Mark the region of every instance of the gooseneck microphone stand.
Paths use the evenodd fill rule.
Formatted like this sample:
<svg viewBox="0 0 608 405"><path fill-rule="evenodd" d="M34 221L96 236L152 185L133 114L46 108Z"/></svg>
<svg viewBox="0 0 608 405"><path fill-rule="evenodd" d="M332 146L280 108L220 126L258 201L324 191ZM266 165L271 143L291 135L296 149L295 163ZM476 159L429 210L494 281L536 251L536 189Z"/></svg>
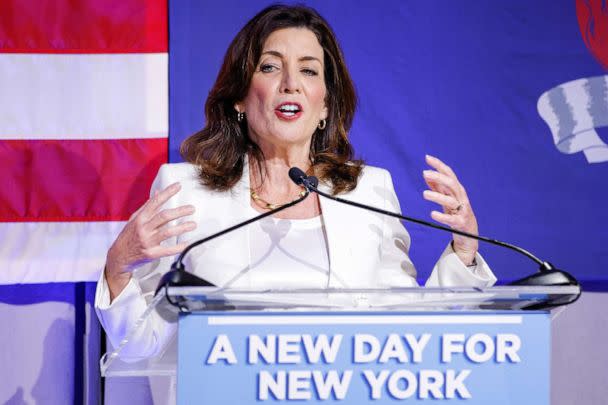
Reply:
<svg viewBox="0 0 608 405"><path fill-rule="evenodd" d="M187 271L183 263L184 257L194 248L228 233L267 217L300 203L304 200L313 192L321 196L341 203L426 226L447 232L471 238L513 250L525 256L539 265L539 272L510 283L515 286L579 286L578 281L570 274L554 267L551 263L542 260L523 248L504 242L454 229L419 219L403 215L360 203L333 196L318 189L318 179L313 176L307 176L300 168L292 167L289 172L291 180L305 188L305 192L303 196L291 202L247 220L192 243L184 249L172 265L171 270L163 275L157 288L156 293L165 287L176 286L215 286L209 282ZM542 304L542 308L573 303L580 295L580 289L578 293ZM536 309L531 307L525 309Z"/></svg>
<svg viewBox="0 0 608 405"><path fill-rule="evenodd" d="M448 232L453 233L485 242L513 250L536 262L539 266L539 272L529 276L510 283L510 285L529 286L579 286L578 281L570 274L562 270L555 268L551 263L542 260L523 248L504 242L454 229L415 218L388 211L356 202L347 200L333 196L317 189L318 179L313 176L308 176L300 169L296 167L292 167L289 172L289 176L295 183L303 186L308 190L326 198L345 204L411 222Z"/></svg>

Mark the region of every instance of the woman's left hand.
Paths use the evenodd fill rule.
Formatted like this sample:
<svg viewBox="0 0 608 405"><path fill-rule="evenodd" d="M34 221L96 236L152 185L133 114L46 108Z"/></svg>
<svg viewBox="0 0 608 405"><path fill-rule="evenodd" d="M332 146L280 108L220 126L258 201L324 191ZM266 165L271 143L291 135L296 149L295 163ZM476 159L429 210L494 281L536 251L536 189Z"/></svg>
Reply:
<svg viewBox="0 0 608 405"><path fill-rule="evenodd" d="M423 176L430 189L423 192L423 196L426 200L434 202L442 206L444 212L432 211L431 216L434 220L449 226L454 229L478 235L478 224L464 188L451 168L440 160L430 155L426 155L426 163L436 170L423 170ZM473 265L478 248L478 240L453 234L453 249L465 265Z"/></svg>

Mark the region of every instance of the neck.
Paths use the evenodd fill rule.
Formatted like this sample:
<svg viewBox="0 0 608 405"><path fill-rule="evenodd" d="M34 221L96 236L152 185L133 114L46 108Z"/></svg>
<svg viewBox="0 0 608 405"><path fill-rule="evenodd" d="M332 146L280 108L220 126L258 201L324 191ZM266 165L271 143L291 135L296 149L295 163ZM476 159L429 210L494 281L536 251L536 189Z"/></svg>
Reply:
<svg viewBox="0 0 608 405"><path fill-rule="evenodd" d="M299 186L295 185L288 175L289 169L296 166L306 172L310 167L310 162L307 149L305 154L300 151L281 151L277 150L269 151L263 150L264 160L258 162L250 156L250 172L251 188L257 191L268 192L272 194L290 194L294 191L301 190Z"/></svg>
<svg viewBox="0 0 608 405"><path fill-rule="evenodd" d="M299 196L302 188L294 183L289 177L288 173L290 168L295 166L305 171L310 169L309 151L308 146L303 154L303 147L298 154L293 148L287 153L277 153L278 148L271 150L262 149L264 160L259 162L250 155L249 159L250 187L264 203L281 205L290 202ZM315 194L302 203L278 213L277 218L285 218L298 219L309 218L319 215L321 211L318 198ZM268 209L259 199L251 202L257 210L261 212Z"/></svg>

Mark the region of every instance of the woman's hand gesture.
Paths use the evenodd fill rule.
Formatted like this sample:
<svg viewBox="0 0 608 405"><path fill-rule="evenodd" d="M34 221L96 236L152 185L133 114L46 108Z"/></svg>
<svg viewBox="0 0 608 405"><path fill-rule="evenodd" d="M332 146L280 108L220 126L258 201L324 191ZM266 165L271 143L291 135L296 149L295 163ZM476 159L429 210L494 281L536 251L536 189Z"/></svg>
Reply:
<svg viewBox="0 0 608 405"><path fill-rule="evenodd" d="M477 235L478 231L477 222L465 189L459 181L453 170L447 165L437 158L426 154L426 161L434 170L425 170L422 175L430 189L423 192L423 197L442 206L444 212L432 211L430 215L433 219L454 229ZM453 249L465 265L472 265L478 250L478 240L454 234L453 239Z"/></svg>
<svg viewBox="0 0 608 405"><path fill-rule="evenodd" d="M182 243L171 246L162 246L160 242L196 229L196 223L192 221L187 221L177 225L169 226L168 222L193 214L196 209L191 204L171 209L161 209L161 206L180 191L181 187L179 183L175 183L156 193L133 214L108 251L105 271L105 275L110 291L111 300L115 298L124 288L130 279L132 270L141 264L167 256L171 256L180 253L188 244Z"/></svg>

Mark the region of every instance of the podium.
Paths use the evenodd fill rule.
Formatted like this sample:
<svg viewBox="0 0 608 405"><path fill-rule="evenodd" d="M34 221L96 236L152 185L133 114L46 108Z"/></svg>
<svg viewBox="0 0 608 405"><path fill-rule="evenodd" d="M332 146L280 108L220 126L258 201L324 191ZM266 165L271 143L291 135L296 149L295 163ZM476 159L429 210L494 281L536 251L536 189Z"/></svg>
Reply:
<svg viewBox="0 0 608 405"><path fill-rule="evenodd" d="M138 376L171 376L177 379L177 404L240 404L292 402L367 404L419 403L432 401L463 402L470 404L549 404L550 388L551 319L580 294L580 286L499 286L488 288L424 288L297 290L274 290L260 291L225 289L214 287L166 287L158 293L144 314L116 349L105 354L100 361L104 377ZM158 356L148 359L120 357L125 347L134 343L131 339L155 310L168 322L178 324L177 335Z"/></svg>

